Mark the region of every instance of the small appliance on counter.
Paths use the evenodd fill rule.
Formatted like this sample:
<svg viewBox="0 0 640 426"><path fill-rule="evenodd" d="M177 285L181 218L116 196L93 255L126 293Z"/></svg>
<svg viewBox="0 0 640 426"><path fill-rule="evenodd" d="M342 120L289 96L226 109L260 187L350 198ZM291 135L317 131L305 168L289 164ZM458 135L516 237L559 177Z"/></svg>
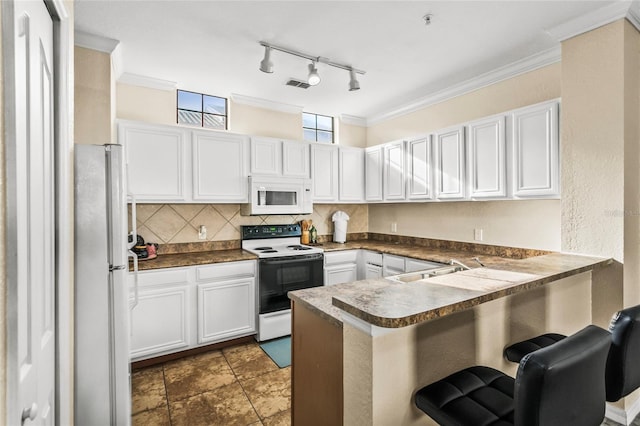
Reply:
<svg viewBox="0 0 640 426"><path fill-rule="evenodd" d="M347 222L349 218L348 214L343 211L336 211L332 216L332 220L334 223L334 230L333 241L337 243L346 243L347 226Z"/></svg>

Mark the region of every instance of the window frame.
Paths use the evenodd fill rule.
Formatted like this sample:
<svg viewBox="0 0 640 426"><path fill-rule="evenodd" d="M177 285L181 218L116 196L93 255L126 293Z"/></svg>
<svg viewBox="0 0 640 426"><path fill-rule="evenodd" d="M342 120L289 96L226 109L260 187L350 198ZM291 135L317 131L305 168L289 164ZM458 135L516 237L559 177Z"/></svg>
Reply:
<svg viewBox="0 0 640 426"><path fill-rule="evenodd" d="M183 111L201 114L200 127L205 129L216 130L228 130L229 120L229 107L228 98L203 93L180 89L176 89L176 124L196 127L196 124L182 123L179 121L180 115L180 111ZM179 102L180 92L195 94L200 96L200 111L179 107ZM204 111L204 97L206 96L224 100L224 108L225 114L208 113ZM205 115L220 117L224 117L224 128L207 127L204 125L205 121Z"/></svg>
<svg viewBox="0 0 640 426"><path fill-rule="evenodd" d="M310 142L315 142L331 144L335 144L335 124L334 117L328 115L320 114L309 112L303 112L302 121L303 140ZM331 121L331 130L327 130L318 128L318 117L329 118ZM304 116L305 114L314 116L315 120L315 127L306 127L304 124ZM318 131L332 134L331 135L331 141L318 141ZM305 138L305 130L313 130L315 133L315 140L310 140Z"/></svg>

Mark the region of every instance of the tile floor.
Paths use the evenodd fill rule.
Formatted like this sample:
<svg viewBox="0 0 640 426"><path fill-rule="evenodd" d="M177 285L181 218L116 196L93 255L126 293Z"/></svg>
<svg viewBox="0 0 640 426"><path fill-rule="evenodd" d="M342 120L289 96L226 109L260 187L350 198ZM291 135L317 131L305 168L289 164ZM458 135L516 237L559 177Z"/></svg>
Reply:
<svg viewBox="0 0 640 426"><path fill-rule="evenodd" d="M282 426L291 424L290 414L291 394L290 387L291 367L279 368L260 348L257 343L248 343L181 359L134 371L132 375L132 426L232 425ZM620 426L616 423L607 419L601 426ZM631 425L640 426L640 415Z"/></svg>
<svg viewBox="0 0 640 426"><path fill-rule="evenodd" d="M151 425L155 426L208 425L256 425L273 426L290 425L290 408L291 394L290 387L291 367L280 369L260 348L256 343L249 343L193 356L134 371L132 375L132 424L136 426Z"/></svg>

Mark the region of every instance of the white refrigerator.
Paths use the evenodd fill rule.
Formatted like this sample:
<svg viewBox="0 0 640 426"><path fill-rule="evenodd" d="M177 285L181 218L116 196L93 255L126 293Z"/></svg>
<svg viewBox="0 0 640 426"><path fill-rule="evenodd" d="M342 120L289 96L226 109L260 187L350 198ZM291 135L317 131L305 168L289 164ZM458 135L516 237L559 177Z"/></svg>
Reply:
<svg viewBox="0 0 640 426"><path fill-rule="evenodd" d="M131 419L130 363L129 354L129 291L127 287L128 260L127 255L127 205L124 173L125 169L123 147L119 145L75 145L75 322L75 423L79 425L130 425Z"/></svg>

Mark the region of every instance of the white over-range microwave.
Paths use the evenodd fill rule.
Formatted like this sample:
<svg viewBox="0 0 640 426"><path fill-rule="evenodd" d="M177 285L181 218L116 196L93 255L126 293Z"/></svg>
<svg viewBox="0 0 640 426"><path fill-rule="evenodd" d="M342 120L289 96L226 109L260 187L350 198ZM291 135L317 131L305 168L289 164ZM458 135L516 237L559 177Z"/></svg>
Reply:
<svg viewBox="0 0 640 426"><path fill-rule="evenodd" d="M249 176L249 203L241 206L241 215L294 214L309 214L313 212L311 180L302 178L290 178L266 176Z"/></svg>

